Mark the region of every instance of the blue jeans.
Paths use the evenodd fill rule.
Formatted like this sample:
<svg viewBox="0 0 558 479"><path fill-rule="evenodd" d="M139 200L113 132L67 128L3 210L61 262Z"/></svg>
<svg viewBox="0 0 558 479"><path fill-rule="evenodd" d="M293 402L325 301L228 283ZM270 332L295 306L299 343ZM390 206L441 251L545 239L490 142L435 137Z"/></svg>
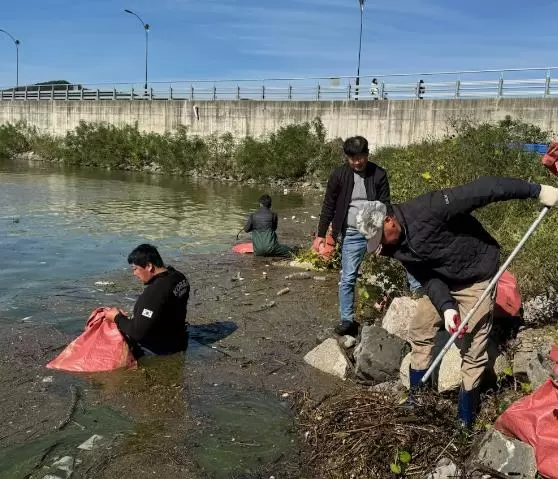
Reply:
<svg viewBox="0 0 558 479"><path fill-rule="evenodd" d="M344 237L341 249L341 265L342 269L339 290L339 297L340 317L341 321L354 321L355 317L355 289L358 271L366 253L367 249L367 240L359 231L353 228L348 228Z"/></svg>
<svg viewBox="0 0 558 479"><path fill-rule="evenodd" d="M410 291L413 293L415 292L421 287L421 283L412 275L407 271L407 279L409 286Z"/></svg>

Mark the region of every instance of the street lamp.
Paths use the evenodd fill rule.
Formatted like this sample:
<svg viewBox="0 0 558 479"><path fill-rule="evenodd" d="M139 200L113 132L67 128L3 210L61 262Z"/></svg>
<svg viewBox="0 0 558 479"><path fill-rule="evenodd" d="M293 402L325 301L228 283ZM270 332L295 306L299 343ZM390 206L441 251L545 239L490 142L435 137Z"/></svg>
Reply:
<svg viewBox="0 0 558 479"><path fill-rule="evenodd" d="M145 86L144 84L145 91L147 91L148 83L147 85L148 73L148 35L150 26L144 22L143 21L137 14L130 10L126 9L124 11L138 18L138 19L142 24L144 28L145 32Z"/></svg>
<svg viewBox="0 0 558 479"><path fill-rule="evenodd" d="M10 37L14 43L16 47L16 89L19 85L19 49L20 41L14 38L11 34L6 31L2 29L0 29L0 31Z"/></svg>
<svg viewBox="0 0 558 479"><path fill-rule="evenodd" d="M360 69L361 49L362 41L363 19L363 11L365 0L358 0L360 7L360 33L359 40L358 63L357 69L356 88L356 99L358 100L359 89L360 79Z"/></svg>

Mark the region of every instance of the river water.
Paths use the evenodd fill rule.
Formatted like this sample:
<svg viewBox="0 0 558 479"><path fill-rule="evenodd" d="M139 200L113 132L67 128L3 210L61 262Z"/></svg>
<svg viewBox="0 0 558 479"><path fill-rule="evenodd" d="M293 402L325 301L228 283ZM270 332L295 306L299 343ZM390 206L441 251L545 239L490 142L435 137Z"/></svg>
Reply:
<svg viewBox="0 0 558 479"><path fill-rule="evenodd" d="M120 172L49 169L3 163L0 167L0 313L0 319L64 323L83 322L83 310L61 311L54 318L49 306L55 298L88 296L106 273L127 268L126 255L139 243L150 242L158 246L165 262L172 264L172 260L186 254L216 252L228 249L242 226L247 213L257 205L257 199L264 191L258 188L164 176L152 176ZM274 208L281 210L302 206L303 196L295 194L275 196Z"/></svg>
<svg viewBox="0 0 558 479"><path fill-rule="evenodd" d="M118 172L53 168L0 162L0 318L2 324L27 323L34 325L54 324L59 330L75 335L81 331L87 314L94 307L105 303L112 293L114 303L132 305L137 292L109 290L113 279L131 275L125 257L138 243L149 242L157 245L166 263L180 262L186 256L205 255L229 250L248 213L256 208L259 195L266 192L260 188L189 179ZM219 394L211 402L202 401L195 409L215 423L215 434L209 434L200 439L196 461L211 477L226 478L240 463L247 472L259 462L270 460L283 450L292 448L293 440L286 432L292 425L288 411L276 400L253 393L245 394L240 388L237 392ZM294 209L316 208L316 199L290 192L273 194L275 209L284 217ZM19 471L25 471L31 445L0 451L0 456L15 458L0 464L3 477L18 477ZM234 435L244 439L253 449L239 455L223 445ZM120 427L110 414L96 421L114 433L121 433L129 429L128 423ZM36 447L40 450L50 444L59 444L60 438L46 437ZM203 354L193 358L190 347L190 360L204 361Z"/></svg>

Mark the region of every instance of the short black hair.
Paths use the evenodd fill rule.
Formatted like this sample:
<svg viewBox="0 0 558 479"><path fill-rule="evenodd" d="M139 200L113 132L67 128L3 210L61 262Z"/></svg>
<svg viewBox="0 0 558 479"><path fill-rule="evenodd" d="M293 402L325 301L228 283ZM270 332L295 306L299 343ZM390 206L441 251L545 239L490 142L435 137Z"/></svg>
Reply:
<svg viewBox="0 0 558 479"><path fill-rule="evenodd" d="M350 137L351 138L346 139L343 145L343 150L346 156L350 158L361 156L369 155L368 142L364 137L360 136Z"/></svg>
<svg viewBox="0 0 558 479"><path fill-rule="evenodd" d="M390 204L386 204L386 216L390 217L394 217L395 215L393 206Z"/></svg>
<svg viewBox="0 0 558 479"><path fill-rule="evenodd" d="M266 194L265 194L261 196L260 196L259 200L258 200L261 205L267 208L270 208L272 204L272 200L270 196Z"/></svg>
<svg viewBox="0 0 558 479"><path fill-rule="evenodd" d="M135 265L143 268L147 266L148 262L152 264L156 267L160 268L164 267L164 263L156 247L152 245L148 244L141 244L134 249L128 256L127 260L130 265Z"/></svg>

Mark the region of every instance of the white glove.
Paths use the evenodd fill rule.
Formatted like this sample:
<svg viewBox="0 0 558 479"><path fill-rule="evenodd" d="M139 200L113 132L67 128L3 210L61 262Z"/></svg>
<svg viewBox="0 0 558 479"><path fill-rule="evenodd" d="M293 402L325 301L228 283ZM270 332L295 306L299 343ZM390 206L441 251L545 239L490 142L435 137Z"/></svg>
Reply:
<svg viewBox="0 0 558 479"><path fill-rule="evenodd" d="M445 329L451 334L452 334L457 330L456 321L456 316L459 317L459 313L455 310L453 309L449 309L444 311L444 313Z"/></svg>
<svg viewBox="0 0 558 479"><path fill-rule="evenodd" d="M444 312L445 329L451 334L454 334L458 329L461 323L461 319L459 313L453 309L449 309ZM459 339L463 338L464 335L467 331L467 324L460 332L458 336Z"/></svg>
<svg viewBox="0 0 558 479"><path fill-rule="evenodd" d="M554 207L558 206L558 188L553 187L548 185L541 185L541 190L539 195L539 199L540 203L548 207Z"/></svg>

